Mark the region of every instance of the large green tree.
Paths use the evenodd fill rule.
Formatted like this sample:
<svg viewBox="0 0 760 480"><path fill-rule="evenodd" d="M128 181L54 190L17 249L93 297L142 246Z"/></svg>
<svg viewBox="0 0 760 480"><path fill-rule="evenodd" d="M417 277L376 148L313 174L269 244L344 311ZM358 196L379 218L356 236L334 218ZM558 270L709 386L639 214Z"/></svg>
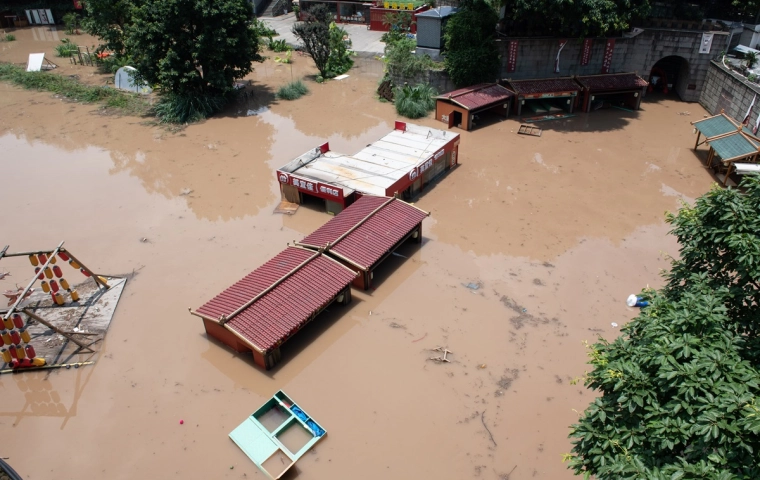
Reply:
<svg viewBox="0 0 760 480"><path fill-rule="evenodd" d="M224 95L233 90L234 81L247 75L253 70L251 62L264 60L259 53L259 39L254 29L249 27L253 14L251 3L246 0L144 0L143 4L135 8L132 22L127 28L126 46L141 77L153 85L158 85L163 92L186 97Z"/></svg>
<svg viewBox="0 0 760 480"><path fill-rule="evenodd" d="M483 0L461 0L459 10L447 23L444 36L445 46L445 68L454 83L458 86L462 87L484 82L492 82L497 79L500 67L499 55L495 40L498 18L494 10Z"/></svg>
<svg viewBox="0 0 760 480"><path fill-rule="evenodd" d="M577 473L603 480L632 479L760 479L760 291L760 180L748 179L743 184L745 191L715 188L697 200L693 207L685 206L676 214L666 216L680 244L680 255L666 274L667 285L658 291L644 291L651 304L621 330L622 334L613 343L602 340L589 347L592 369L586 378L586 386L601 393L572 427L573 453L569 455L570 467Z"/></svg>
<svg viewBox="0 0 760 480"><path fill-rule="evenodd" d="M86 32L101 39L104 43L104 48L120 55L124 53L125 30L132 20L132 11L139 0L85 0L84 5L86 14L82 20L82 26Z"/></svg>
<svg viewBox="0 0 760 480"><path fill-rule="evenodd" d="M332 15L324 4L317 4L309 9L305 16L305 21L294 24L292 31L297 38L303 43L304 49L312 58L322 77L328 78L328 62L330 58L331 48L331 34L329 26L332 21Z"/></svg>

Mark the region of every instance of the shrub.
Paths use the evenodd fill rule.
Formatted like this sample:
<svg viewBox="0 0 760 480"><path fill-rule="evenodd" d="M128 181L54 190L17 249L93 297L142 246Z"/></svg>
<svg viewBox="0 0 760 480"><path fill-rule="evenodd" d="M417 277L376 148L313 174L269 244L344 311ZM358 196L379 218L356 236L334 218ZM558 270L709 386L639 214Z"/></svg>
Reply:
<svg viewBox="0 0 760 480"><path fill-rule="evenodd" d="M416 40L407 38L402 38L394 42L386 45L385 54L386 72L392 76L414 77L423 73L428 70L435 69L440 70L443 66L441 63L433 61L428 55L418 56L413 53L416 47Z"/></svg>
<svg viewBox="0 0 760 480"><path fill-rule="evenodd" d="M425 117L429 112L435 108L435 97L437 93L434 88L426 84L419 84L411 87L407 85L395 89L394 96L394 102L398 114L411 119Z"/></svg>
<svg viewBox="0 0 760 480"><path fill-rule="evenodd" d="M116 73L118 69L125 66L129 66L132 62L131 58L127 56L121 55L113 55L106 57L99 61L99 66L100 70L104 73Z"/></svg>
<svg viewBox="0 0 760 480"><path fill-rule="evenodd" d="M73 12L70 12L62 16L62 20L65 26L65 32L68 36L74 34L77 28L78 18L77 14Z"/></svg>
<svg viewBox="0 0 760 480"><path fill-rule="evenodd" d="M67 38L61 39L61 43L55 46L55 50L56 56L61 57L71 57L78 53L78 47Z"/></svg>
<svg viewBox="0 0 760 480"><path fill-rule="evenodd" d="M11 34L6 34L4 38L7 42L15 41L16 39L15 35Z"/></svg>
<svg viewBox="0 0 760 480"><path fill-rule="evenodd" d="M271 38L279 35L277 31L269 27L268 25L254 17L249 24L249 28L256 34L257 38Z"/></svg>
<svg viewBox="0 0 760 480"><path fill-rule="evenodd" d="M228 100L225 96L219 95L202 95L196 94L184 95L168 93L163 95L154 108L154 112L158 118L163 123L173 123L178 124L195 122L203 119L221 110L227 104Z"/></svg>
<svg viewBox="0 0 760 480"><path fill-rule="evenodd" d="M300 80L286 84L280 87L277 93L277 98L287 100L294 100L299 98L308 93L308 89L304 83Z"/></svg>
<svg viewBox="0 0 760 480"><path fill-rule="evenodd" d="M352 68L353 64L352 53L350 49L352 45L351 41L348 37L346 30L338 26L332 21L329 26L329 36L330 52L326 67L326 77L331 78L343 74Z"/></svg>
<svg viewBox="0 0 760 480"><path fill-rule="evenodd" d="M268 43L268 48L275 52L285 52L291 50L291 48L284 39L274 40L270 39Z"/></svg>

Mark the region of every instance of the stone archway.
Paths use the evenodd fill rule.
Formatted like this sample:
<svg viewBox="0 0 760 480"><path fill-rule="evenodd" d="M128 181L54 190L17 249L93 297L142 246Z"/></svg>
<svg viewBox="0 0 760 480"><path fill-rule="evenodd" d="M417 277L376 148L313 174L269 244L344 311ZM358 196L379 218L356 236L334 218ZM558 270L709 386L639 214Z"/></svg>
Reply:
<svg viewBox="0 0 760 480"><path fill-rule="evenodd" d="M658 91L667 94L676 94L683 99L686 91L690 85L690 74L688 61L683 57L676 55L670 55L659 60L651 67L649 79L650 85L647 92Z"/></svg>

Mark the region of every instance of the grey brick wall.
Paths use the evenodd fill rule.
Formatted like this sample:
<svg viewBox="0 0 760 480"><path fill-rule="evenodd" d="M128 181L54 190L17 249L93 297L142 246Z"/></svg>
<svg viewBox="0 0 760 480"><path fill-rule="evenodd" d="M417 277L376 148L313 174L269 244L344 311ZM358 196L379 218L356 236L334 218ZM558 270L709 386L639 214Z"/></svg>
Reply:
<svg viewBox="0 0 760 480"><path fill-rule="evenodd" d="M749 108L755 95L758 95L753 111L750 115L750 123L753 127L757 117L757 112L760 108L760 86L749 82L741 76L727 69L719 61L713 61L708 68L704 85L698 102L711 114L718 114L722 110L731 117L741 121Z"/></svg>

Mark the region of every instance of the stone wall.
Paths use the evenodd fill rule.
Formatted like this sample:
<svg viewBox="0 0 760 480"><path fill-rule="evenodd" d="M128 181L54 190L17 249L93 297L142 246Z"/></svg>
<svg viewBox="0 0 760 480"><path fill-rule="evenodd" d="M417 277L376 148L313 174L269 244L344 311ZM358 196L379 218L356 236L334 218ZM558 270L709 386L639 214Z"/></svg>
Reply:
<svg viewBox="0 0 760 480"><path fill-rule="evenodd" d="M430 84L439 93L445 93L457 89L445 71L427 71L414 77L405 77L398 75L391 75L391 80L394 86L402 86L406 83L410 85L422 84Z"/></svg>
<svg viewBox="0 0 760 480"><path fill-rule="evenodd" d="M760 96L760 86L749 82L742 76L729 70L718 61L713 61L708 69L705 83L698 102L711 114L718 114L722 109L728 115L741 122L756 95ZM757 118L753 112L750 116L750 122L753 126ZM754 104L760 109L760 99Z"/></svg>
<svg viewBox="0 0 760 480"><path fill-rule="evenodd" d="M706 55L699 52L703 32L662 29L646 29L631 37L616 38L609 73L626 72L636 72L648 81L651 68L662 58L675 55L683 58L686 62L680 75L678 84L673 87L684 101L698 101L707 73L711 61L727 48L728 34L724 32L715 32L710 52ZM581 62L583 40L570 39L561 52L559 64L559 73L554 72L555 60L559 46L559 38L503 38L498 41L502 64L501 78L515 79L546 78L565 76L600 74L602 67L602 59L605 49L606 39L593 39L591 53L588 65L582 67ZM516 40L518 44L516 67L514 72L507 72L508 50L510 40Z"/></svg>

